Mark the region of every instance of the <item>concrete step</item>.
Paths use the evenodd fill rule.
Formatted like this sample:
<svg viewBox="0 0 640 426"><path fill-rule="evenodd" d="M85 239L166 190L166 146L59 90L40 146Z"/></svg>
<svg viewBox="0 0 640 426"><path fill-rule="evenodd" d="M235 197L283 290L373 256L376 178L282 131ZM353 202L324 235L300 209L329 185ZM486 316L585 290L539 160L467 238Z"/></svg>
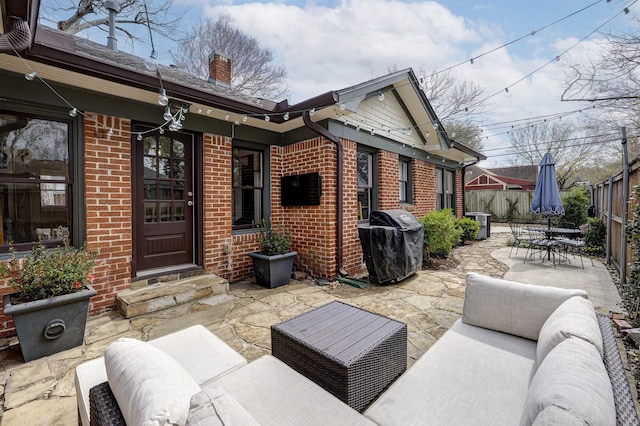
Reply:
<svg viewBox="0 0 640 426"><path fill-rule="evenodd" d="M206 274L170 281L160 282L140 288L126 290L117 294L117 309L126 319L162 310L201 299L227 294L228 288L228 281L213 274Z"/></svg>

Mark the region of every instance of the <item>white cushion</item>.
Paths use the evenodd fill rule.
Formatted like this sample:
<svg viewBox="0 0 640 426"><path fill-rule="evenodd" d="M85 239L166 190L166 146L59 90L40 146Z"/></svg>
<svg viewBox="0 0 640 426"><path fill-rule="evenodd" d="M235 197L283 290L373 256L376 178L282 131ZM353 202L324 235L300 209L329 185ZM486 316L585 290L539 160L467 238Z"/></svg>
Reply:
<svg viewBox="0 0 640 426"><path fill-rule="evenodd" d="M539 413L532 425L533 426L585 426L585 423L568 411L562 408L552 405L544 408L544 410Z"/></svg>
<svg viewBox="0 0 640 426"><path fill-rule="evenodd" d="M587 294L584 290L576 289L565 289L527 284L469 273L466 278L467 283L466 287L462 321L468 324L503 332L533 340L537 340L542 326L552 312L565 301L574 296L581 296L587 299Z"/></svg>
<svg viewBox="0 0 640 426"><path fill-rule="evenodd" d="M520 422L520 426L528 426L533 424L541 413L551 406L564 410L563 417L572 416L587 425L616 425L616 415L612 389L608 375L599 353L593 345L579 338L570 337L557 345L546 357L538 369L530 385Z"/></svg>
<svg viewBox="0 0 640 426"><path fill-rule="evenodd" d="M549 317L542 327L539 335L537 349L537 364L540 365L549 352L561 342L570 337L576 337L584 340L592 344L603 357L603 346L602 337L593 305L591 302L581 297L572 297L557 308Z"/></svg>
<svg viewBox="0 0 640 426"><path fill-rule="evenodd" d="M144 342L135 339L121 338L109 345L105 353L105 366L109 385L118 403L127 424L148 426L157 425L185 425L188 415L191 397L200 390L198 384L178 362L162 351Z"/></svg>
<svg viewBox="0 0 640 426"><path fill-rule="evenodd" d="M235 398L219 387L215 386L203 391L199 392L192 397L186 426L205 426L228 425L259 426L256 420L239 404Z"/></svg>

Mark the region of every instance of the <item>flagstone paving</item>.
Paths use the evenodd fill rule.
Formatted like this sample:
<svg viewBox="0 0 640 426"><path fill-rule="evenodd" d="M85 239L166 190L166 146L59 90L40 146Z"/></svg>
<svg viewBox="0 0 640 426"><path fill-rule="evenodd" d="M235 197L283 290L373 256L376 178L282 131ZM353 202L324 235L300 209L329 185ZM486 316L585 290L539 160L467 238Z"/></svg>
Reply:
<svg viewBox="0 0 640 426"><path fill-rule="evenodd" d="M205 325L250 361L270 352L270 326L333 300L340 300L407 323L408 327L408 366L412 365L462 314L465 275L468 271L501 277L509 270L508 266L492 257L491 252L505 246L509 233L493 232L489 239L456 248L453 255L460 263L449 270L424 270L397 284L375 285L362 289L339 283L321 286L312 281L293 281L289 284L275 289L265 289L249 282L233 283L230 287L229 293L133 318L127 319L116 312L90 317L87 324L85 345L42 359L24 363L17 347L15 338L0 340L0 425L76 425L78 421L74 382L74 368L86 360L101 356L108 345L119 337L131 337L147 340L196 324Z"/></svg>

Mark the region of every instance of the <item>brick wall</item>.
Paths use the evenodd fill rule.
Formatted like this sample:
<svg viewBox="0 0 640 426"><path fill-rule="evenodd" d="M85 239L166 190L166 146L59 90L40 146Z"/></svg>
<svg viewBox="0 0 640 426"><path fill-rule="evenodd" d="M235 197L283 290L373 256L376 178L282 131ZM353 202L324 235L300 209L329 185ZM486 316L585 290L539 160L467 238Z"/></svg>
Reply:
<svg viewBox="0 0 640 426"><path fill-rule="evenodd" d="M386 210L395 209L399 208L399 155L388 151L379 151L378 156L378 186L379 210Z"/></svg>
<svg viewBox="0 0 640 426"><path fill-rule="evenodd" d="M93 286L98 291L98 295L92 298L90 304L90 313L95 314L115 309L115 294L130 287L131 279L132 239L131 155L131 129L129 120L101 115L89 115L97 121L85 120L84 130L85 140L85 195L87 242L89 248L98 250ZM107 136L104 128L113 128L113 135Z"/></svg>
<svg viewBox="0 0 640 426"><path fill-rule="evenodd" d="M412 212L418 219L427 213L436 210L436 196L435 191L436 169L434 164L425 161L413 159L412 164L413 192L413 199L414 211Z"/></svg>

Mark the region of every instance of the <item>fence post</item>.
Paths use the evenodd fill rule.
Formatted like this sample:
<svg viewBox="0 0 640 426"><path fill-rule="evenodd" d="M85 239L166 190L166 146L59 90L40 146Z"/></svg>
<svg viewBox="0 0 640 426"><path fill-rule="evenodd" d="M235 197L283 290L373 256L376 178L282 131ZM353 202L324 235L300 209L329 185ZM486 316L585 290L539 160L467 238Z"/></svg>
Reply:
<svg viewBox="0 0 640 426"><path fill-rule="evenodd" d="M620 273L621 285L626 284L627 256L627 249L626 234L628 210L629 188L629 168L628 159L627 140L626 127L622 127L622 136L623 158L623 176L622 199L621 249Z"/></svg>
<svg viewBox="0 0 640 426"><path fill-rule="evenodd" d="M607 225L606 248L606 260L607 264L611 264L612 228L613 218L612 219L613 210L612 212L613 196L613 178L611 175L609 178L607 195L608 195L607 220Z"/></svg>

